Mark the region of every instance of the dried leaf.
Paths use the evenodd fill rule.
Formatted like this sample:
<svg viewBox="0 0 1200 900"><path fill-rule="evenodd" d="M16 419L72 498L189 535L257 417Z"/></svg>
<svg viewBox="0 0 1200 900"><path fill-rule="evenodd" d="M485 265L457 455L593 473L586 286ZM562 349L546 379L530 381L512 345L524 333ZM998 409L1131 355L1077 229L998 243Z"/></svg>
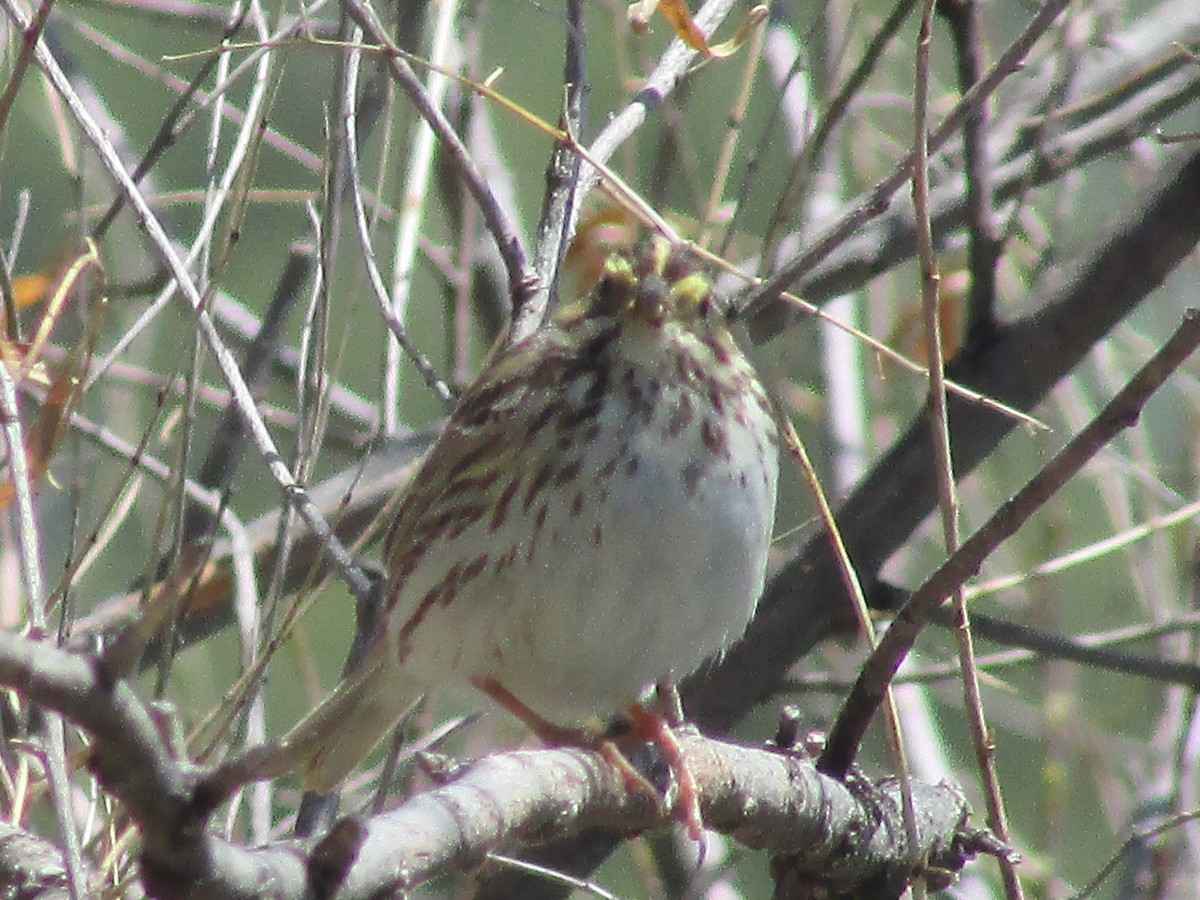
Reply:
<svg viewBox="0 0 1200 900"><path fill-rule="evenodd" d="M709 59L724 59L736 52L748 37L751 31L767 18L769 8L764 5L755 6L750 10L732 39L710 46L701 30L696 24L684 0L639 0L628 7L627 14L631 29L638 34L646 34L649 30L649 21L656 10L660 10L671 25L677 37L689 47Z"/></svg>

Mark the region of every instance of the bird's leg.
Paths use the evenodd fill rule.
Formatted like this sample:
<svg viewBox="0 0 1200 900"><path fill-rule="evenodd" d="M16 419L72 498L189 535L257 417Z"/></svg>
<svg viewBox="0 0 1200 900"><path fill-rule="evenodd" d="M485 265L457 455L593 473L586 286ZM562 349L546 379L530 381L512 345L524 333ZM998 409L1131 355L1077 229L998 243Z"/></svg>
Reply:
<svg viewBox="0 0 1200 900"><path fill-rule="evenodd" d="M667 714L652 712L637 704L630 707L628 713L633 729L633 736L644 742L653 744L660 752L678 786L678 807L680 821L684 824L691 840L701 840L703 825L695 782L682 757L681 748L671 728L683 721L675 687L665 682L659 685L659 702L665 705ZM621 773L629 790L647 792L658 799L660 794L611 739L601 738L582 730L567 728L548 721L518 698L493 677L471 677L471 683L523 723L544 743L551 746L573 746L597 751Z"/></svg>
<svg viewBox="0 0 1200 900"><path fill-rule="evenodd" d="M684 717L679 690L673 678L664 677L655 684L655 705L670 727L675 728L684 724Z"/></svg>
<svg viewBox="0 0 1200 900"><path fill-rule="evenodd" d="M493 677L478 677L472 676L469 680L471 684L513 715L544 743L554 746L580 746L584 733L575 729L568 728L552 723L528 706Z"/></svg>
<svg viewBox="0 0 1200 900"><path fill-rule="evenodd" d="M619 771L624 779L628 790L647 792L658 800L658 792L642 773L637 770L612 740L583 730L564 727L548 721L518 698L495 678L490 677L470 677L470 683L519 720L540 740L548 746L567 746L596 751Z"/></svg>
<svg viewBox="0 0 1200 900"><path fill-rule="evenodd" d="M698 793L693 777L683 758L681 747L672 729L672 724L662 713L650 711L640 705L635 704L629 708L628 713L636 736L658 748L678 786L677 812L679 820L685 825L689 838L698 842L702 839L703 826Z"/></svg>

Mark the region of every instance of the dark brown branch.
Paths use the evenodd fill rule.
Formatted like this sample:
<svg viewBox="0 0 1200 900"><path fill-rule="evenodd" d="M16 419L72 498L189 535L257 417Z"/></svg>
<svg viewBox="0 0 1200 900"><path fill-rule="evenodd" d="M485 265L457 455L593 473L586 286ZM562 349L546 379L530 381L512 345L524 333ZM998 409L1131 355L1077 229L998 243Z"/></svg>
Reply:
<svg viewBox="0 0 1200 900"><path fill-rule="evenodd" d="M886 689L932 613L958 587L971 577L986 559L1120 431L1135 424L1148 397L1200 346L1200 312L1191 309L1173 336L1083 431L1068 443L1026 486L1007 502L922 585L895 618L861 672L836 721L820 763L822 770L837 775L847 773Z"/></svg>
<svg viewBox="0 0 1200 900"><path fill-rule="evenodd" d="M1036 314L1000 328L988 346L970 349L948 366L947 377L1022 409L1032 409L1112 327L1148 296L1200 241L1200 156L1199 152L1170 166L1140 212L1135 212L1120 232L1097 247L1072 279L1053 292L1029 298ZM746 637L713 668L690 680L685 689L685 709L706 731L725 733L751 709L773 696L792 664L848 618L839 571L823 537L818 537L781 570L770 583ZM920 417L874 468L836 515L851 558L869 594L871 578L934 506L935 499L927 423ZM962 478L991 453L1016 424L1009 417L951 398L949 405L955 470Z"/></svg>
<svg viewBox="0 0 1200 900"><path fill-rule="evenodd" d="M966 343L979 343L987 339L995 326L996 270L1000 252L994 216L993 168L991 164L987 136L990 130L991 116L989 103L985 100L967 117L963 127L964 169L967 182L967 205L969 221L968 242L969 269L971 277L969 322L966 331ZM979 3L975 0L941 0L936 9L949 24L955 47L959 85L964 93L982 78L984 71L984 41L979 22Z"/></svg>
<svg viewBox="0 0 1200 900"><path fill-rule="evenodd" d="M1154 66L1157 82L1134 94L1119 93L1122 101L1114 106L1100 101L1111 98L1124 71L1109 71L1094 84L1093 101L1076 104L1055 134L1042 141L1017 140L1006 159L991 176L995 203L1007 202L1033 187L1050 183L1096 159L1122 149L1200 95L1200 73L1182 64ZM911 207L898 204L890 209L871 193L849 203L857 222L870 222L842 241L830 242L831 250L822 256L807 252L814 263L796 285L794 290L811 302L819 302L853 290L912 257L916 244L916 226ZM965 176L951 179L931 192L931 220L936 240L969 222ZM751 320L756 340L766 340L782 328L787 309L775 304L765 308Z"/></svg>

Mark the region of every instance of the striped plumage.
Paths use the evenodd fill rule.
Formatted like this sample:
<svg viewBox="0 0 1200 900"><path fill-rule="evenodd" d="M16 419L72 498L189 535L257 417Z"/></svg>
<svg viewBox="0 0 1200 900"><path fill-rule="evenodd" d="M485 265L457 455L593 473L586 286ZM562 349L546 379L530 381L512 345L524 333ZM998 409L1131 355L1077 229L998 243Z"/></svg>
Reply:
<svg viewBox="0 0 1200 900"><path fill-rule="evenodd" d="M322 744L309 759L310 783L327 788L358 762L419 694L442 685L492 680L550 722L571 726L619 710L664 676L684 676L741 636L761 591L774 512L778 464L776 431L770 403L753 369L731 337L705 278L692 272L682 257L657 248L610 258L600 283L583 303L560 311L549 326L500 355L470 388L416 474L387 537L384 552L389 578L384 626L362 675L339 688L306 725L339 729L339 740Z"/></svg>

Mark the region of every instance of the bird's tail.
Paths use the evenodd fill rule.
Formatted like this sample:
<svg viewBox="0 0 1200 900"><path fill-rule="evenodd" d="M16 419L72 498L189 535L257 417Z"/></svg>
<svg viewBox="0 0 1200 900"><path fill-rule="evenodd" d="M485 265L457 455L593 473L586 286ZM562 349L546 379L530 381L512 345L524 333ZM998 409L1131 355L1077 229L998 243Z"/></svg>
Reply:
<svg viewBox="0 0 1200 900"><path fill-rule="evenodd" d="M374 647L360 670L337 686L334 692L293 728L282 740L283 755L290 761L288 768L298 772L304 789L326 793L343 780L392 730L403 715L421 696L422 690L403 673L394 653L388 652L387 641L380 640Z"/></svg>

